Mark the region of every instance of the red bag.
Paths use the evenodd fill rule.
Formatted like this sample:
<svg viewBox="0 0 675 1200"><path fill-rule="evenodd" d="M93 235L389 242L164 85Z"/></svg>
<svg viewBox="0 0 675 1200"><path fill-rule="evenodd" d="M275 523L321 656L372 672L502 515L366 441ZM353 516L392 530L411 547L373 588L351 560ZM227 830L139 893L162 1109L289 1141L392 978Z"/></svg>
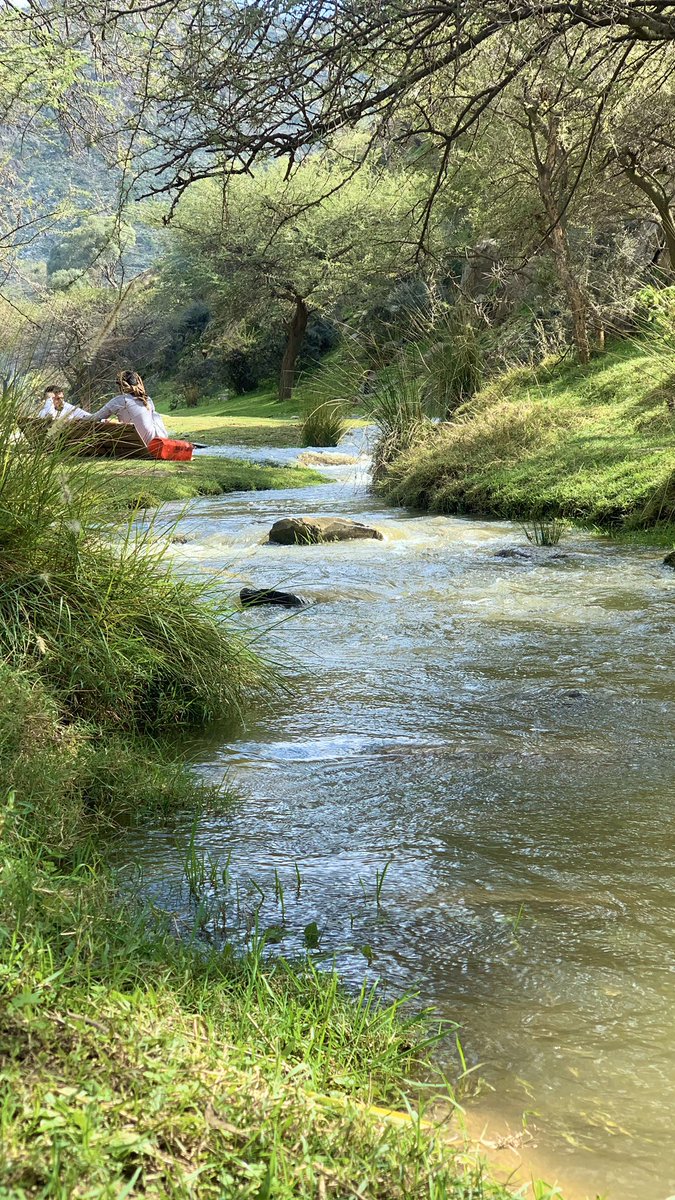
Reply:
<svg viewBox="0 0 675 1200"><path fill-rule="evenodd" d="M148 444L147 448L152 457L158 460L185 461L191 461L194 448L192 444L182 440L159 437L155 437Z"/></svg>

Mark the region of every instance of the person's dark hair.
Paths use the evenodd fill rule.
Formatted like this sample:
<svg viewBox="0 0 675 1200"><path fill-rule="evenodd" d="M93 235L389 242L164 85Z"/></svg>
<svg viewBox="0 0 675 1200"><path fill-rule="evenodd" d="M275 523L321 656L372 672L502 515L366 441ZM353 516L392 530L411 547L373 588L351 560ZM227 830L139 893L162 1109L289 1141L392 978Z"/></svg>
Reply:
<svg viewBox="0 0 675 1200"><path fill-rule="evenodd" d="M149 399L142 378L137 372L130 370L120 371L116 378L116 383L122 393L132 395L143 403L145 407L149 407Z"/></svg>
<svg viewBox="0 0 675 1200"><path fill-rule="evenodd" d="M56 385L50 385L44 389L43 397L49 394L64 394L64 388L60 386Z"/></svg>

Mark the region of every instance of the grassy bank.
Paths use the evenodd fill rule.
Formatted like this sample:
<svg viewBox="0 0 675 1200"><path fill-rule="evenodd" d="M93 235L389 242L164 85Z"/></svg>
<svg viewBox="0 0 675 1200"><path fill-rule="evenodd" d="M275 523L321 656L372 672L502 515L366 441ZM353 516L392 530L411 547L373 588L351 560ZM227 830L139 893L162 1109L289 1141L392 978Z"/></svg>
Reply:
<svg viewBox="0 0 675 1200"><path fill-rule="evenodd" d="M172 434L209 445L227 445L289 447L300 445L299 407L295 402L279 402L271 390L260 390L240 397L226 398L219 397L197 407L187 408L180 407L164 414L165 423Z"/></svg>
<svg viewBox="0 0 675 1200"><path fill-rule="evenodd" d="M405 1107L409 1074L420 1070L426 1055L424 1027L405 1018L397 1005L380 1008L367 991L353 1001L343 994L334 975L307 965L264 964L261 946L248 953L210 950L195 928L194 941L177 941L170 923L117 884L105 849L129 822L225 804L228 797L194 779L166 747L179 731L219 716L235 718L245 698L264 684L264 667L237 633L236 619L219 596L167 571L161 553L130 531L111 546L102 535L100 494L86 466L12 442L12 413L0 422L0 1113L0 1195L16 1200L85 1198L308 1197L324 1196L502 1198L508 1195L419 1122L377 1112L375 1104Z"/></svg>
<svg viewBox="0 0 675 1200"><path fill-rule="evenodd" d="M559 366L549 369L517 369L499 378L460 410L452 423L428 429L424 438L391 464L380 488L390 501L439 512L481 514L512 518L557 516L610 529L652 529L675 521L675 414L666 401L675 394L675 375L670 355L657 346L622 343L586 368Z"/></svg>
<svg viewBox="0 0 675 1200"><path fill-rule="evenodd" d="M307 468L267 465L200 455L190 463L117 461L93 462L90 468L93 484L114 511L140 507L154 508L167 501L185 501L202 496L212 496L235 491L296 488L322 483L324 478L317 472Z"/></svg>

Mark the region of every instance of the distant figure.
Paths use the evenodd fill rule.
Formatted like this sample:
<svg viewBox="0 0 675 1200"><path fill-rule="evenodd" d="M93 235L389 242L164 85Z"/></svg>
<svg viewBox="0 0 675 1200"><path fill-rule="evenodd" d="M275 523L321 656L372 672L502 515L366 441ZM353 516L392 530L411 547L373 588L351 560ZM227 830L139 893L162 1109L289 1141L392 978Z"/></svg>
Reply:
<svg viewBox="0 0 675 1200"><path fill-rule="evenodd" d="M128 370L119 373L115 381L121 392L114 396L96 412L90 415L93 421L102 421L112 416L116 416L120 422L133 424L146 446L156 437L167 438L168 434L163 422L146 390L140 375L134 371Z"/></svg>
<svg viewBox="0 0 675 1200"><path fill-rule="evenodd" d="M42 398L42 406L38 414L38 418L48 418L53 420L62 419L70 420L90 416L86 410L65 401L63 388L53 385L46 388Z"/></svg>

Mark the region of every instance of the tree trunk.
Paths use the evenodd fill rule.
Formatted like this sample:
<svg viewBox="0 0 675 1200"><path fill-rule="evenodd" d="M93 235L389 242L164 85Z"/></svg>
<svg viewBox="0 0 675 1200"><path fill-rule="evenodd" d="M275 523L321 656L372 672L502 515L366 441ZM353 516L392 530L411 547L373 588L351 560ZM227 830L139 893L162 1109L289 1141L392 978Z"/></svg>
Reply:
<svg viewBox="0 0 675 1200"><path fill-rule="evenodd" d="M571 315L573 338L579 360L582 364L588 364L591 354L588 333L589 299L575 272L570 253L565 214L565 195L568 171L567 152L560 134L560 117L550 110L544 118L538 107L527 105L526 109L536 169L538 186L547 221L546 239L552 254L557 274L565 292ZM543 149L540 149L540 136L543 142Z"/></svg>
<svg viewBox="0 0 675 1200"><path fill-rule="evenodd" d="M586 298L570 264L569 246L565 230L559 221L552 228L548 238L559 278L566 293L572 320L573 337L579 360L584 365L590 361L590 347L587 328L588 308Z"/></svg>
<svg viewBox="0 0 675 1200"><path fill-rule="evenodd" d="M307 305L302 297L296 295L294 312L288 327L287 341L281 365L279 387L279 400L286 400L291 398L295 379L296 364L302 345L307 327L309 312Z"/></svg>
<svg viewBox="0 0 675 1200"><path fill-rule="evenodd" d="M671 272L675 274L675 218L672 211L670 199L664 187L657 178L640 165L636 155L629 151L623 151L619 156L619 162L628 179L647 196L655 208L658 214L666 242L670 264Z"/></svg>

